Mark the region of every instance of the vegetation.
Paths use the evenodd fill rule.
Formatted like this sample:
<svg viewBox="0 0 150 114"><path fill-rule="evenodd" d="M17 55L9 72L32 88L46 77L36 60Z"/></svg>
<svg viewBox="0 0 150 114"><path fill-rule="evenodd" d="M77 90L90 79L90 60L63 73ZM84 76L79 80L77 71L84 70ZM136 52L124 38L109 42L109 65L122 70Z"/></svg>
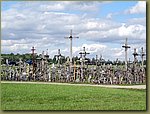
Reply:
<svg viewBox="0 0 150 114"><path fill-rule="evenodd" d="M99 87L77 86L58 85L44 84L10 84L2 83L1 86L1 104L2 110L146 110L146 90L141 90L123 89L119 89L103 88Z"/></svg>
<svg viewBox="0 0 150 114"><path fill-rule="evenodd" d="M22 54L16 53L18 54L9 53L11 54L1 54L2 59L1 64L5 64L6 63L6 59L8 59L10 61L19 61L20 57L23 61L32 60L32 55L27 53L26 54ZM87 59L87 63L90 65L96 65L96 59L94 58L88 59L90 58L85 58ZM53 58L49 58L48 60L49 64L55 63L56 65L57 61L58 63L57 58L55 54ZM115 62L117 61L104 60L103 62L106 64L110 64L110 63L114 65L117 63ZM61 64L66 62L69 57L67 56L68 57L62 56L61 59ZM126 63L123 61L118 60L118 63L116 64L121 65L123 65ZM76 61L80 59L78 58L80 57L76 56L74 57L73 58L73 65L75 60ZM144 60L144 65L146 65L146 60ZM76 64L80 64L80 62L76 62ZM141 61L139 61L138 64L141 64ZM38 55L36 55L36 58L40 56Z"/></svg>

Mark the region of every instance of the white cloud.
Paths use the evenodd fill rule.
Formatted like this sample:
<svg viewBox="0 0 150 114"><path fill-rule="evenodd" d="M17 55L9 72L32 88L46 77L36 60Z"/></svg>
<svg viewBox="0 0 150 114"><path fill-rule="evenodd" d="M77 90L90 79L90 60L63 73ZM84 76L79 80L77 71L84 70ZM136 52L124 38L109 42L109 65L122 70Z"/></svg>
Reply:
<svg viewBox="0 0 150 114"><path fill-rule="evenodd" d="M122 50L118 49L114 55L116 56L114 57L122 57L124 53L124 50Z"/></svg>
<svg viewBox="0 0 150 114"><path fill-rule="evenodd" d="M145 26L146 26L146 17L143 17L139 18L132 18L128 20L128 23L129 25L134 24L139 24Z"/></svg>
<svg viewBox="0 0 150 114"><path fill-rule="evenodd" d="M92 31L92 30L84 32L82 32L78 35L82 38L86 38L88 40L101 43L107 42L108 43L119 43L125 40L126 37L130 39L132 41L131 43L133 44L138 42L139 43L143 43L143 45L146 41L146 27L142 25L138 24L134 24L126 25L128 24L123 24L117 27L111 27L109 28L108 26L108 29L102 30L99 29L99 30L96 29Z"/></svg>
<svg viewBox="0 0 150 114"><path fill-rule="evenodd" d="M110 13L108 14L107 14L106 18L108 19L112 19L112 15L114 14Z"/></svg>
<svg viewBox="0 0 150 114"><path fill-rule="evenodd" d="M37 48L36 53L40 53L44 50L49 49L49 53L52 58L55 53L56 55L59 47L61 50L62 54L69 56L69 46L68 41L64 39L65 36L69 36L70 29L73 29L73 35L80 37L79 42L80 45L77 46L73 44L73 55L78 56L80 51L81 51L83 46L85 46L87 50L92 54L88 55L91 57L95 57L95 53L99 55L101 52L106 58L119 57L123 56L123 51L119 49L121 48L113 49L104 43L109 43L109 45L113 45L113 43L120 43L124 42L126 36L130 41L132 40L140 42L142 46L146 41L146 24L142 24L146 21L146 18L133 18L129 20L123 24L117 21L110 19L114 15L118 13L108 15L109 19L106 19L99 18L94 15L91 16L92 12L95 13L98 8L98 3L102 2L72 2L66 1L62 2L33 2L29 4L28 2L23 5L20 2L20 5L14 7L7 10L2 11L2 21L1 19L2 27L2 52L7 52L8 53L12 52L16 53L20 52L29 52L31 47L34 46ZM88 45L86 42L82 42L84 38L84 41L88 41ZM138 42L130 42L133 44ZM20 46L23 45L23 48ZM57 6L54 8L52 7Z"/></svg>
<svg viewBox="0 0 150 114"><path fill-rule="evenodd" d="M134 14L146 13L146 1L138 1L138 3L136 5L125 11L125 13Z"/></svg>
<svg viewBox="0 0 150 114"><path fill-rule="evenodd" d="M137 25L139 24L135 25L128 25L130 26L122 25L118 30L119 36L123 37L127 36L128 37L140 39L146 39L146 27L141 25Z"/></svg>
<svg viewBox="0 0 150 114"><path fill-rule="evenodd" d="M56 4L48 5L44 4L46 5L40 5L41 10L45 11L45 10L49 11L47 10L51 11L55 11L59 10L57 11L64 10L64 6L60 3Z"/></svg>
<svg viewBox="0 0 150 114"><path fill-rule="evenodd" d="M119 58L123 58L120 56L124 55L121 53L122 54L117 54L120 53L120 49L121 48L113 48L103 44L97 44L93 43L91 44L84 44L80 47L73 47L73 49L77 49L73 51L74 53L74 55L78 55L79 57L79 54L77 54L83 50L83 47L85 47L86 52L89 52L90 54L86 56L90 58L95 58L95 57L97 54L99 58L101 54L106 60L110 59L109 60L115 59L119 57Z"/></svg>

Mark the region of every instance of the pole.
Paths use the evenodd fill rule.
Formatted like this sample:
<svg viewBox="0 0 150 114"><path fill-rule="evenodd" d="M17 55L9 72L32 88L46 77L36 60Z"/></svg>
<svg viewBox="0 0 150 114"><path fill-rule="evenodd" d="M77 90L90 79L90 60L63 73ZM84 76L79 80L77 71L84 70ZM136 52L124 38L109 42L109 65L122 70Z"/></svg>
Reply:
<svg viewBox="0 0 150 114"><path fill-rule="evenodd" d="M74 82L76 79L76 63L74 61Z"/></svg>
<svg viewBox="0 0 150 114"><path fill-rule="evenodd" d="M34 54L35 48L33 46L31 50L32 52L32 68L33 66L32 77L34 73Z"/></svg>
<svg viewBox="0 0 150 114"><path fill-rule="evenodd" d="M133 52L134 60L134 69L136 67L136 63L137 59L136 56L138 56L137 51L136 53L136 48L134 48L134 54Z"/></svg>
<svg viewBox="0 0 150 114"><path fill-rule="evenodd" d="M127 39L126 37L125 47L126 45L125 50L125 67L127 71Z"/></svg>
<svg viewBox="0 0 150 114"><path fill-rule="evenodd" d="M58 49L58 66L60 69L60 60L61 54L60 53L60 49Z"/></svg>
<svg viewBox="0 0 150 114"><path fill-rule="evenodd" d="M72 37L70 40L70 66L72 66Z"/></svg>
<svg viewBox="0 0 150 114"><path fill-rule="evenodd" d="M143 46L141 49L142 50L141 54L142 62L142 71L144 71L144 58L143 58L145 55L143 50Z"/></svg>

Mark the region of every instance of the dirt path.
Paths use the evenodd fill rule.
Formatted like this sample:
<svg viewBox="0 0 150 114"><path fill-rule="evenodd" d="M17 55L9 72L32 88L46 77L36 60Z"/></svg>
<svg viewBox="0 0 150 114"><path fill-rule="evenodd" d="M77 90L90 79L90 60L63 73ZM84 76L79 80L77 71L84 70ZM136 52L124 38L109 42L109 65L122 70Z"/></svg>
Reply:
<svg viewBox="0 0 150 114"><path fill-rule="evenodd" d="M120 88L135 89L146 89L146 85L130 85L126 86L116 85L100 85L86 84L76 84L62 83L47 82L23 82L19 81L21 82L13 81L1 81L1 83L20 83L24 84L22 83L36 84L48 84L63 85L67 85L82 86L93 86L100 87L115 88Z"/></svg>

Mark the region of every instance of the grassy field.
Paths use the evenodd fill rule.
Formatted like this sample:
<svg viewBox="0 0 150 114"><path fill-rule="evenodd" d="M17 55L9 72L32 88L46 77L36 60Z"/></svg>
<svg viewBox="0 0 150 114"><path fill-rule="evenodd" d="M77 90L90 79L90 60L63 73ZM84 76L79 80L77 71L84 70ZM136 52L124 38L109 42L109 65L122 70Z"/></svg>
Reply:
<svg viewBox="0 0 150 114"><path fill-rule="evenodd" d="M1 106L2 110L146 110L146 90L142 90L122 89L118 89L104 88L98 87L76 86L59 85L39 84L6 84L2 83L1 86Z"/></svg>

